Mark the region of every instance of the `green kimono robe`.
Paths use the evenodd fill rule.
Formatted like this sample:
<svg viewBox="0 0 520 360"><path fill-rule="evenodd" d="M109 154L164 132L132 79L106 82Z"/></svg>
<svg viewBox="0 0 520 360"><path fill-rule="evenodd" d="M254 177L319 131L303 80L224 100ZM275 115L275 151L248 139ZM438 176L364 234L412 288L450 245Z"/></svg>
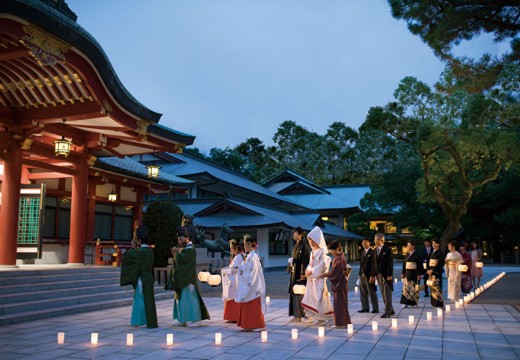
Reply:
<svg viewBox="0 0 520 360"><path fill-rule="evenodd" d="M196 251L192 244L188 243L185 247L178 251L173 258L172 269L165 286L165 290L171 290L175 291L175 297L176 301L181 301L181 294L183 290L191 284L195 287L195 291L200 305L201 315L201 320L209 320L210 318L209 314L198 289L196 267Z"/></svg>
<svg viewBox="0 0 520 360"><path fill-rule="evenodd" d="M154 258L153 250L148 247L140 247L142 248L128 250L124 255L121 269L120 282L120 286L132 285L135 291L137 287L139 277L141 279L145 310L146 318L146 324L148 328L157 328L158 326L155 301L153 272Z"/></svg>

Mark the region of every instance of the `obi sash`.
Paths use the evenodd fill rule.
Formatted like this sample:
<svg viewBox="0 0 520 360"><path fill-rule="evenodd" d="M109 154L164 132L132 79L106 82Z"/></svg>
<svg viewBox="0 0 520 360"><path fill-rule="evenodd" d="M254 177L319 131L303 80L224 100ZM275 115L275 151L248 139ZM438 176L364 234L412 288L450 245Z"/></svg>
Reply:
<svg viewBox="0 0 520 360"><path fill-rule="evenodd" d="M437 265L438 261L437 259L430 259L429 262L429 266L431 267L435 267Z"/></svg>
<svg viewBox="0 0 520 360"><path fill-rule="evenodd" d="M406 262L405 268L408 270L417 270L417 264L414 262Z"/></svg>

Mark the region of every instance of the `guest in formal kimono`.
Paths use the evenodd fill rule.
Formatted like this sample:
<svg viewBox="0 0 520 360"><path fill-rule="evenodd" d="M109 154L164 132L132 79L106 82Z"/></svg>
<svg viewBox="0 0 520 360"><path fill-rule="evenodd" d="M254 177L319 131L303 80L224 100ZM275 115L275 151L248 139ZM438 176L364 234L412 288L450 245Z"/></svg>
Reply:
<svg viewBox="0 0 520 360"><path fill-rule="evenodd" d="M256 251L257 245L256 240L245 234L244 239L244 249L247 255L245 259L238 267L237 286L237 293L235 301L240 304L240 312L237 325L242 328L248 330L258 331L265 328L265 322L264 318L265 308L265 295L266 287L260 258Z"/></svg>
<svg viewBox="0 0 520 360"><path fill-rule="evenodd" d="M407 251L403 265L401 277L403 284L402 294L400 303L403 304L402 307L414 306L418 305L419 292L416 287L420 282L423 271L423 262L421 257L415 250L415 244L408 240L407 245Z"/></svg>
<svg viewBox="0 0 520 360"><path fill-rule="evenodd" d="M428 280L430 283L430 295L431 305L434 307L443 308L444 304L443 300L442 283L442 275L444 271L444 255L440 247L441 246L440 241L437 237L432 240L433 251L430 256L427 268Z"/></svg>
<svg viewBox="0 0 520 360"><path fill-rule="evenodd" d="M230 249L230 254L231 254L229 267L226 267L221 270L223 292L222 296L224 303L224 313L223 318L228 322L237 322L240 315L240 304L235 301L237 290L237 281L238 267L245 259L243 252L243 246L236 239L232 239L229 241Z"/></svg>
<svg viewBox="0 0 520 360"><path fill-rule="evenodd" d="M427 270L428 264L430 257L434 250L432 246L432 243L430 239L426 239L424 242L424 249L423 247L421 256L423 260L423 270ZM426 284L426 283L428 279L428 275L426 271L423 272L424 275L423 277L424 287L424 297L429 297L429 288Z"/></svg>
<svg viewBox="0 0 520 360"><path fill-rule="evenodd" d="M448 253L445 260L448 283L448 298L453 302L458 301L460 297L461 287L461 273L457 267L462 264L462 256L457 250L455 242L451 241L448 245Z"/></svg>
<svg viewBox="0 0 520 360"><path fill-rule="evenodd" d="M361 309L357 311L361 313L366 313L370 311L369 306L369 297L372 304L372 313L378 313L379 311L374 274L376 273L375 264L373 260L375 256L374 250L370 246L370 240L366 239L363 239L362 244L363 249L361 255L359 273L359 283L360 291Z"/></svg>
<svg viewBox="0 0 520 360"><path fill-rule="evenodd" d="M347 272L352 270L347 267L347 263L339 241L334 239L328 246L329 251L334 257L332 263L332 268L330 272L324 273L321 277L328 277L331 283L331 286L334 297L333 305L334 313L334 323L333 327L346 327L347 325L352 323L351 320L348 308L348 276L351 275Z"/></svg>
<svg viewBox="0 0 520 360"><path fill-rule="evenodd" d="M459 248L459 251L462 257L462 264L468 267L467 271L461 273L461 289L464 294L468 294L472 289L472 281L471 277L472 265L471 256L466 249L466 244L462 244Z"/></svg>
<svg viewBox="0 0 520 360"><path fill-rule="evenodd" d="M304 310L301 304L303 295L298 294L294 294L293 289L294 285L306 285L305 270L309 263L310 253L311 251L308 242L304 239L304 232L301 227L298 227L293 230L293 238L295 242L292 253L292 257L289 260L288 270L290 274L289 292L290 296L289 303L289 316L293 316L290 322L300 322L304 316Z"/></svg>
<svg viewBox="0 0 520 360"><path fill-rule="evenodd" d="M178 227L178 239L179 245L171 249L173 257L171 273L166 284L165 289L174 291L174 296L173 319L178 321L173 325L179 325L191 327L196 327L201 325L201 320L205 320L210 319L209 314L200 294L198 289L196 267L196 251L189 237L189 233L185 227Z"/></svg>
<svg viewBox="0 0 520 360"><path fill-rule="evenodd" d="M322 274L327 273L330 265L330 258L327 254L328 252L324 236L320 228L316 226L308 235L307 238L312 251L311 252L309 264L305 272L307 280L306 292L302 300L302 305L306 310L307 317L312 318L315 325L323 324L327 321L332 320L334 312L330 301L330 297L325 279L321 277Z"/></svg>
<svg viewBox="0 0 520 360"><path fill-rule="evenodd" d="M385 313L380 317L387 318L395 314L392 303L393 285L393 257L391 248L385 244L385 238L383 234L379 233L375 235L376 252L376 256L374 257L376 273L373 275L378 277L377 278L381 291L382 296L385 306Z"/></svg>
<svg viewBox="0 0 520 360"><path fill-rule="evenodd" d="M132 285L135 291L130 323L131 326L140 326L145 325L149 328L158 328L154 291L154 282L153 275L154 255L153 251L148 245L148 232L146 227L142 226L137 229L136 236L135 247L127 251L124 255L121 268L121 277L120 282L121 286L128 285Z"/></svg>
<svg viewBox="0 0 520 360"><path fill-rule="evenodd" d="M477 267L477 263L482 261L482 251L479 246L476 242L472 242L471 247L472 272L471 274L473 287L476 289L476 288L480 287L480 282L481 278L483 275L483 271L482 267Z"/></svg>

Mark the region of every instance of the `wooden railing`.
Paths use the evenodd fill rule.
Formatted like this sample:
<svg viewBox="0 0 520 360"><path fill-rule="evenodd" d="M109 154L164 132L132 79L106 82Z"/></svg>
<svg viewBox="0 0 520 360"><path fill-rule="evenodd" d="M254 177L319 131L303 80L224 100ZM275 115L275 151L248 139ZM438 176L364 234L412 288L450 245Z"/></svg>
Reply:
<svg viewBox="0 0 520 360"><path fill-rule="evenodd" d="M121 266L123 256L126 251L133 247L130 245L119 245L112 241L105 241L97 240L95 248L95 265Z"/></svg>

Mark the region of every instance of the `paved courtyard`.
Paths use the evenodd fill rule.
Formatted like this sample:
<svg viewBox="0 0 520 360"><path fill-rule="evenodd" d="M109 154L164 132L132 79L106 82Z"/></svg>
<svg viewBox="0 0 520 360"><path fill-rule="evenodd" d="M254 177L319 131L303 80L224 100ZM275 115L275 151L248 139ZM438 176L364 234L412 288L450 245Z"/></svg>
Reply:
<svg viewBox="0 0 520 360"><path fill-rule="evenodd" d="M271 299L266 316L268 342L262 342L260 333L240 331L234 324L227 324L222 319L222 300L215 297L204 297L212 319L199 328L171 327L172 300L164 300L157 303L159 329L133 328L129 326L130 306L101 311L77 314L0 327L1 360L14 359L169 359L173 358L242 360L247 359L462 359L520 359L520 313L510 304L483 304L471 303L460 309L453 309L439 319L436 312L429 304L429 299L421 298L419 307L400 309L399 302L401 283L397 283L394 295L394 304L398 328L392 328L390 319L381 319L379 314L357 314L360 307L358 295L350 291L350 309L355 330L349 335L346 329L333 329L329 326L325 327L325 338L318 338L318 327L302 323L288 323L286 299ZM517 272L519 268L503 268L487 268L486 281L503 270ZM99 345L90 345L90 335L93 331L99 333ZM65 332L65 342L62 346L56 343L57 332ZM134 346L126 346L126 336L129 332L134 334ZM222 333L222 345L215 345L214 340L216 331ZM174 334L174 346L166 346L167 334ZM298 340L291 340L291 329L299 329ZM378 331L372 331L372 321L378 321ZM427 320L427 312L432 312L432 320ZM415 316L413 323L409 324L409 315Z"/></svg>

